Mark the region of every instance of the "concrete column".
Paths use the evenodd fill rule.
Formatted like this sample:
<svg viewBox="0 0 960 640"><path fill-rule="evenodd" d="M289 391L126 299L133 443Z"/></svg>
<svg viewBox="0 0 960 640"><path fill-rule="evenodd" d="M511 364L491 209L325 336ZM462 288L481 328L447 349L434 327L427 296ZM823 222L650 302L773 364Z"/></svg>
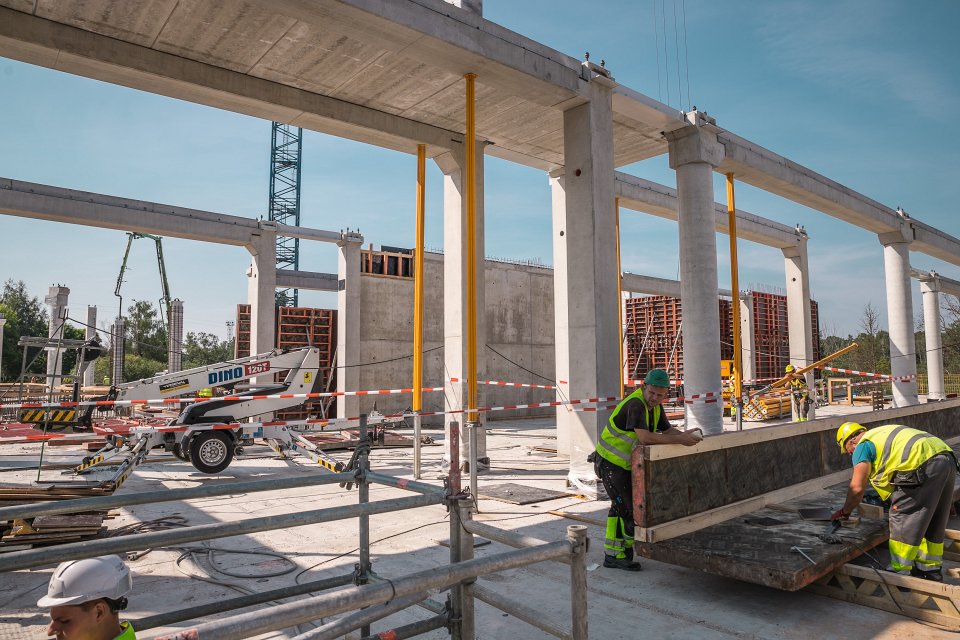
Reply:
<svg viewBox="0 0 960 640"><path fill-rule="evenodd" d="M927 401L937 401L946 399L945 391L940 308L940 298L941 286L938 278L920 279L920 287L923 303L926 357L927 363L928 388Z"/></svg>
<svg viewBox="0 0 960 640"><path fill-rule="evenodd" d="M464 380L468 377L467 364L466 270L467 265L465 184L462 177L465 161L462 151L444 154L434 159L444 175L444 261L443 265L444 335L444 355L445 377ZM484 169L483 144L477 142L475 163L476 171L475 203L476 235L476 255L479 262L476 269L477 333L477 366L479 379L485 379L486 363L485 274L484 205ZM447 410L458 410L466 406L466 386L463 382L454 384L447 380L445 384L445 406ZM488 465L485 430L480 428L477 433L477 460ZM464 465L468 458L468 442L461 418L457 418L461 423L460 446L460 458ZM484 406L485 388L481 384L478 388L478 404ZM480 424L486 424L486 414L480 413ZM445 424L448 432L450 419L446 419Z"/></svg>
<svg viewBox="0 0 960 640"><path fill-rule="evenodd" d="M167 369L169 373L177 372L182 370L183 328L183 302L178 299L174 299L171 303L168 336L168 360Z"/></svg>
<svg viewBox="0 0 960 640"><path fill-rule="evenodd" d="M6 321L3 313L0 313L0 382L4 381L3 380L2 353L3 355L3 338L4 328Z"/></svg>
<svg viewBox="0 0 960 640"><path fill-rule="evenodd" d="M918 404L918 395L916 377L916 362L909 255L909 228L901 231L878 235L879 239L884 248L884 255L887 307L891 361L891 373L895 379L893 383L893 401L895 408ZM909 379L895 380L904 377Z"/></svg>
<svg viewBox="0 0 960 640"><path fill-rule="evenodd" d="M64 339L63 326L66 320L68 300L70 290L66 287L56 285L50 287L48 295L45 299L45 303L50 307L50 320L48 326L48 336L51 340ZM61 385L62 371L63 350L54 346L46 347L47 357L46 382L49 389Z"/></svg>
<svg viewBox="0 0 960 640"><path fill-rule="evenodd" d="M718 275L712 171L724 159L724 148L718 142L715 134L698 125L691 125L667 134L670 166L677 173L678 212L681 289L683 306L684 392L686 396L721 392L719 326L717 321ZM699 427L706 435L722 433L722 403L696 402L687 406L686 423L688 428ZM693 122L699 121L695 112L690 114Z"/></svg>
<svg viewBox="0 0 960 640"><path fill-rule="evenodd" d="M97 316L97 306L87 306L87 312L85 334L85 340L92 340L97 334L96 328ZM95 363L91 363L84 372L82 382L82 386L87 387L98 384L95 380Z"/></svg>
<svg viewBox="0 0 960 640"><path fill-rule="evenodd" d="M276 300L276 233L263 233L263 235L253 237L246 247L252 256L251 266L248 271L248 302L251 307L251 336L250 341L251 355L269 351L274 348L276 341L276 320L275 316Z"/></svg>
<svg viewBox="0 0 960 640"><path fill-rule="evenodd" d="M741 293L737 296L740 306L741 339L743 376L744 380L754 380L756 376L756 363L754 321L754 308L752 295Z"/></svg>
<svg viewBox="0 0 960 640"><path fill-rule="evenodd" d="M349 231L342 234L343 239L338 243L337 346L336 362L337 366L337 392L360 391L360 372L361 354L360 346L361 264L360 252L363 239L359 234ZM359 396L342 396L337 398L337 418L353 418L359 415Z"/></svg>
<svg viewBox="0 0 960 640"><path fill-rule="evenodd" d="M553 238L556 375L563 393L558 400L619 395L618 277L615 246L616 238L614 190L611 93L601 82L591 82L591 101L564 112L564 173L551 175ZM599 434L611 411L574 412L562 406L557 409L557 454L570 456L569 483L592 486L595 481L593 468L585 459L595 448Z"/></svg>
<svg viewBox="0 0 960 640"><path fill-rule="evenodd" d="M807 240L803 236L797 246L782 249L784 257L787 299L787 316L789 340L789 353L790 361L798 370L814 362L813 353L812 326L810 296ZM811 399L815 401L814 371L810 371L805 374L805 381L810 392ZM810 406L807 416L809 420L815 419L815 402ZM798 419L795 406L791 403L794 421Z"/></svg>
<svg viewBox="0 0 960 640"><path fill-rule="evenodd" d="M112 328L111 344L112 354L110 381L112 385L117 385L124 381L123 377L125 346L125 335L124 322L122 317L117 317Z"/></svg>

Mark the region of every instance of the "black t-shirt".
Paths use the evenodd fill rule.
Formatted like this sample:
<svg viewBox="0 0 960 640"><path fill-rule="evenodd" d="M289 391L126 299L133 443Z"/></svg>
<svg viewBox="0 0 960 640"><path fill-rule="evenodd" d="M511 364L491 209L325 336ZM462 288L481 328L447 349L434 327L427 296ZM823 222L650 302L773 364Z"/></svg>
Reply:
<svg viewBox="0 0 960 640"><path fill-rule="evenodd" d="M661 407L659 422L655 425L647 424L647 409L645 404L639 396L631 399L627 400L613 421L616 426L622 430L626 431L631 430L637 430L645 428L651 432L664 432L670 428L670 424L666 417L665 412ZM654 409L650 409L649 413L651 420L653 419Z"/></svg>

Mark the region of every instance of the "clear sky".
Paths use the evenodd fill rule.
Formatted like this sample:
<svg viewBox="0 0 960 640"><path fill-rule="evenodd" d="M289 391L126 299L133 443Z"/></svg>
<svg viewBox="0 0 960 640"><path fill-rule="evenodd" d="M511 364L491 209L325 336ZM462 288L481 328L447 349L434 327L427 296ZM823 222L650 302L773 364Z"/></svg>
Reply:
<svg viewBox="0 0 960 640"><path fill-rule="evenodd" d="M618 82L681 110L694 105L716 117L718 125L892 207L902 206L912 217L960 237L958 154L960 135L949 116L960 103L960 3L947 0L908 3L892 0L759 2L699 0L484 0L484 17L577 58L588 50L596 63L603 59ZM249 217L267 216L270 123L0 58L0 176ZM414 157L306 131L304 135L301 225L323 229L359 228L368 244L414 245ZM24 280L32 293L42 297L54 282L71 288L71 317L84 319L86 305L97 305L101 326L117 314L115 287L126 239L125 233L0 216L0 279ZM857 333L864 304L871 303L887 326L882 249L874 235L781 198L739 184L737 207L789 225L802 224L808 230L812 295L820 304L822 329L828 334ZM552 262L550 196L546 174L488 157L486 165L486 244L488 256ZM246 250L167 238L163 242L172 293L184 301L186 330L225 334L237 303L246 302ZM667 278L678 278L676 223L624 210L621 216L623 270ZM740 241L740 288L784 289L784 277L780 251ZM159 300L160 286L152 243L141 239L134 244L123 289L125 307L134 299ZM426 245L442 247L440 171L430 162L428 172ZM331 246L303 243L301 269L334 272L337 258ZM624 170L674 187L675 179L664 156ZM914 253L912 265L960 280L960 269ZM721 289L730 287L727 237L717 235ZM335 306L331 295L300 292L304 306ZM717 175L715 196L726 198L721 176ZM916 319L920 321L919 294L914 284Z"/></svg>

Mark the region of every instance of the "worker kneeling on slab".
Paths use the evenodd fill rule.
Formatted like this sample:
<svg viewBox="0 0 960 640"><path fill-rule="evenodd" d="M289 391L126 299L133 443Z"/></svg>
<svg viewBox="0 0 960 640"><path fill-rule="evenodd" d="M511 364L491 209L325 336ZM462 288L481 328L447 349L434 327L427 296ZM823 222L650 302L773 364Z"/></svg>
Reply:
<svg viewBox="0 0 960 640"><path fill-rule="evenodd" d="M132 579L128 568L120 556L106 556L63 562L58 566L50 580L47 595L38 601L37 607L50 608L51 621L47 631L48 636L54 636L59 640L135 640L135 633L130 623L119 621L119 612L127 607L126 595L132 588Z"/></svg>
<svg viewBox="0 0 960 640"><path fill-rule="evenodd" d="M646 375L643 386L623 399L612 412L596 446L596 450L588 459L593 462L596 474L601 481L611 502L606 523L604 567L636 571L640 570L640 564L633 560L634 528L631 469L631 454L635 445L678 444L691 446L703 439L699 432L685 433L671 427L661 406L669 391L670 383L667 373L660 369L653 369Z"/></svg>
<svg viewBox="0 0 960 640"><path fill-rule="evenodd" d="M845 502L832 516L833 520L847 519L862 500L868 479L883 500L890 499L889 530L889 549L891 560L888 570L939 582L943 582L942 567L945 532L948 521L954 488L954 476L958 468L952 449L942 440L928 433L902 425L886 425L868 430L858 423L848 422L840 426L837 433L837 441L842 453L853 454L853 475Z"/></svg>

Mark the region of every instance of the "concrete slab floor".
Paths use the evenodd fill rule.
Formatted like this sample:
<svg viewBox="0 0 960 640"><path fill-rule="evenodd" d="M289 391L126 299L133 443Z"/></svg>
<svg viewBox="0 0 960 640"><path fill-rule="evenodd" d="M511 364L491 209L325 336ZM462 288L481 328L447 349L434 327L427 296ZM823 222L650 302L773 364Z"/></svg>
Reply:
<svg viewBox="0 0 960 640"><path fill-rule="evenodd" d="M639 574L601 568L603 527L589 524L590 548L588 566L590 637L610 640L640 637L681 638L873 638L878 639L949 638L954 634L916 623L904 617L803 592L787 593L647 560ZM157 549L129 563L134 573L134 589L130 596L130 619L257 591L349 573L357 559L357 525L351 521L301 527L188 545L198 550L191 554L179 549ZM356 503L357 494L330 486L137 506L121 510L118 518L106 521L110 529L176 515L192 525L236 520ZM489 422L487 446L493 465L479 476L479 486L510 482L563 491L568 464L548 451L555 446L554 421L529 419ZM371 555L376 573L391 578L447 563L450 551L438 542L449 537L448 515L442 506L371 517ZM306 460L277 460L266 447L254 446L219 476L207 476L171 456L152 456L121 489L123 493L323 472ZM580 523L546 512L560 510L603 521L608 504L571 496L523 506L482 499L477 520L551 541L563 538L567 525ZM546 563L480 578L479 583L547 615L560 625L569 626L569 569L565 565ZM0 582L0 638L43 637L47 614L35 608L52 571L51 567L5 574ZM549 636L523 622L477 602L477 639L533 640ZM374 450L371 464L376 471L412 479L412 449ZM38 446L15 444L0 450L0 469L36 464ZM440 486L442 446L430 446L423 449L423 480ZM374 633L433 615L416 606L373 625ZM0 472L0 482L31 482L36 472ZM405 491L374 485L370 500L405 496ZM206 552L206 548L274 552L277 557ZM477 558L508 549L494 542L475 549ZM56 461L82 456L78 448L57 448ZM288 638L298 634L293 628L261 637ZM450 637L441 629L421 636L430 640ZM211 560L218 569L251 577L229 577L212 569ZM427 433L440 443L443 431L429 429ZM446 594L433 594L433 600L443 601ZM336 454L348 459L349 451Z"/></svg>

